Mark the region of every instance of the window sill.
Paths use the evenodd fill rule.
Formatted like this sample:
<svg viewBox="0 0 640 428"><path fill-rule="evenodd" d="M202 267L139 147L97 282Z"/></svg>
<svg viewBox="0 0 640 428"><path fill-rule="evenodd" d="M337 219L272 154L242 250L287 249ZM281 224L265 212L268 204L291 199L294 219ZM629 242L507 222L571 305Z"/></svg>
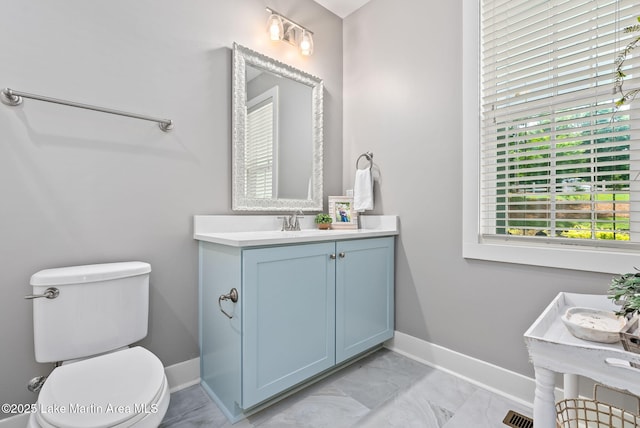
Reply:
<svg viewBox="0 0 640 428"><path fill-rule="evenodd" d="M505 243L501 242L481 243L472 243L464 242L463 247L463 258L472 259L564 269L615 274L633 271L634 266L640 267L640 252L572 247L549 244L537 246L520 243Z"/></svg>

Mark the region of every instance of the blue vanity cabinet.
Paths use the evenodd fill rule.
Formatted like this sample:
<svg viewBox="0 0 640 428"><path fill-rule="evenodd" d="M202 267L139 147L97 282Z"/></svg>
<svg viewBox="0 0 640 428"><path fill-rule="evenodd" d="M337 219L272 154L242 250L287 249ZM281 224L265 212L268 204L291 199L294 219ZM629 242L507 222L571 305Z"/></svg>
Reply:
<svg viewBox="0 0 640 428"><path fill-rule="evenodd" d="M301 384L378 345L393 336L394 250L394 236L255 247L236 247L200 241L200 310L201 384L232 422L238 421L291 388ZM220 300L220 296L228 294L233 287L238 291L238 301Z"/></svg>
<svg viewBox="0 0 640 428"><path fill-rule="evenodd" d="M369 349L393 337L394 331L394 237L384 237L382 238L342 241L336 243L337 262L336 267L336 363L340 363Z"/></svg>
<svg viewBox="0 0 640 428"><path fill-rule="evenodd" d="M335 243L328 243L297 245L245 250L243 256L243 295L242 299L243 325L242 353L243 367L243 404L246 409L335 365L335 263L332 257L335 251Z"/></svg>

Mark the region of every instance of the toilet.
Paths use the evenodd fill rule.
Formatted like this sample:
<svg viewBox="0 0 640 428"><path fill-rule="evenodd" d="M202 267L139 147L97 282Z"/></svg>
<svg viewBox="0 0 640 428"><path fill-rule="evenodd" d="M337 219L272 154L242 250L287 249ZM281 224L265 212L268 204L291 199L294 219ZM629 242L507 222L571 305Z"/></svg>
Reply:
<svg viewBox="0 0 640 428"><path fill-rule="evenodd" d="M33 306L35 358L40 363L52 362L59 363L47 378L40 391L34 412L30 414L28 427L84 428L101 427L158 427L169 405L170 395L163 365L154 354L140 346L128 347L147 335L150 264L142 262L122 262L47 269L36 273L31 278Z"/></svg>

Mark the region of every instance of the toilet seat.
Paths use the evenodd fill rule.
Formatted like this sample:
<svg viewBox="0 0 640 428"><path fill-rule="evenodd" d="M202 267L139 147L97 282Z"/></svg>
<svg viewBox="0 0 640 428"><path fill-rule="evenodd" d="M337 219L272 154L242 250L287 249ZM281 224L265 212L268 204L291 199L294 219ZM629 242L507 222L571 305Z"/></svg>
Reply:
<svg viewBox="0 0 640 428"><path fill-rule="evenodd" d="M141 347L135 347L61 366L54 369L41 390L38 400L37 422L43 427L87 428L131 426L151 414L164 414L168 401L168 390L163 366L159 359L149 351Z"/></svg>

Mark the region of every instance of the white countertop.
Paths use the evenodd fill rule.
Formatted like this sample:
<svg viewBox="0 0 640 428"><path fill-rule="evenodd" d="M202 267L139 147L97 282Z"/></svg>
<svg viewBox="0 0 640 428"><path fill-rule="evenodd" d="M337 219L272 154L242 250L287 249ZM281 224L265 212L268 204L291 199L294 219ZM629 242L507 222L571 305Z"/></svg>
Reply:
<svg viewBox="0 0 640 428"><path fill-rule="evenodd" d="M318 230L313 222L314 215L306 215L300 218L301 231L281 231L281 216L247 215L213 215L209 216L194 216L194 239L214 243L236 247L245 247L340 240L399 235L398 216L370 216L364 215L360 217L361 229Z"/></svg>

